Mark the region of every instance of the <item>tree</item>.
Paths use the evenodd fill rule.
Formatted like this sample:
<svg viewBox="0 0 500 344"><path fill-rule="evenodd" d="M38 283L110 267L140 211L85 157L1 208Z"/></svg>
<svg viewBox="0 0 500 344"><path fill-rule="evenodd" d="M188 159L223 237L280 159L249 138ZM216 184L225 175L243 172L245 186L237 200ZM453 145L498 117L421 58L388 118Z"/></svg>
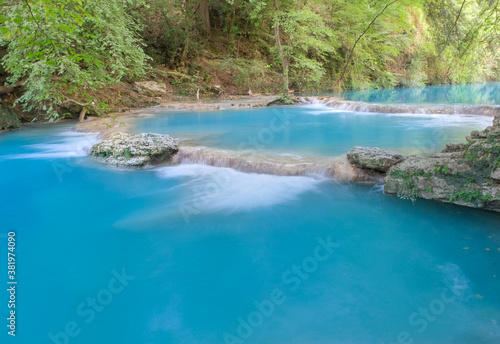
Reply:
<svg viewBox="0 0 500 344"><path fill-rule="evenodd" d="M97 112L102 105L98 96L91 97L89 93L107 85L119 83L124 77L135 77L145 72L147 56L143 52L140 40L136 34L137 24L128 13L138 6L144 6L142 0L135 1L105 0L100 2L80 0L7 0L1 8L3 29L1 44L7 46L8 52L3 59L3 65L11 75L7 82L14 84L21 81L25 89L24 94L16 101L22 104L27 111L37 111L53 120L59 118L58 109L68 103L75 103L93 108Z"/></svg>
<svg viewBox="0 0 500 344"><path fill-rule="evenodd" d="M336 40L336 35L327 19L307 6L302 7L299 2L295 1L283 2L285 9L279 9L277 5L277 0L274 0L274 35L276 43L276 54L279 58L282 67L283 85L283 93L287 95L289 86L292 85L300 91L304 84L311 85L317 84L325 74L324 64L328 55L336 55L336 49L340 46Z"/></svg>
<svg viewBox="0 0 500 344"><path fill-rule="evenodd" d="M279 10L277 0L273 0L274 16L274 35L276 43L276 47L281 64L282 68L283 87L282 91L282 95L287 98L289 89L289 79L288 75L289 63L289 58L285 54L282 47L280 33L280 27Z"/></svg>
<svg viewBox="0 0 500 344"><path fill-rule="evenodd" d="M347 53L346 61L343 68L340 76L337 82L337 88L340 90L344 76L345 76L346 71L352 60L353 54L356 47L359 42L365 35L368 31L374 24L379 17L383 15L386 10L392 5L396 3L399 0L392 0L385 5L374 17L369 23L366 27L356 39L352 47Z"/></svg>

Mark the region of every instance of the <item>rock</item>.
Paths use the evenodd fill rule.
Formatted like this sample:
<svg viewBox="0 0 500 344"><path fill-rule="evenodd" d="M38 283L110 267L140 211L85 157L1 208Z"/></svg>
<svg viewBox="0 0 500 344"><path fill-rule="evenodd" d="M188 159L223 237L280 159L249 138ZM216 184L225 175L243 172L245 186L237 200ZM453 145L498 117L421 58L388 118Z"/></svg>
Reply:
<svg viewBox="0 0 500 344"><path fill-rule="evenodd" d="M442 153L449 153L460 152L462 151L466 148L465 144L461 143L456 144L454 143L447 143L442 151Z"/></svg>
<svg viewBox="0 0 500 344"><path fill-rule="evenodd" d="M19 128L21 123L19 119L16 115L13 110L6 106L2 105L0 105L0 130L7 129L14 129Z"/></svg>
<svg viewBox="0 0 500 344"><path fill-rule="evenodd" d="M135 82L134 85L134 90L143 95L150 97L161 97L165 95L167 93L165 84L153 81L144 81L142 82Z"/></svg>
<svg viewBox="0 0 500 344"><path fill-rule="evenodd" d="M500 167L498 168L494 171L492 173L490 176L490 178L500 182Z"/></svg>
<svg viewBox="0 0 500 344"><path fill-rule="evenodd" d="M471 138L475 139L479 138L479 131L475 130L473 130L470 135L471 137Z"/></svg>
<svg viewBox="0 0 500 344"><path fill-rule="evenodd" d="M121 166L136 167L159 164L167 162L171 160L172 156L178 152L178 142L168 135L162 134L144 133L132 136L126 133L115 133L107 139L96 144L92 148L91 155L99 160L112 165Z"/></svg>
<svg viewBox="0 0 500 344"><path fill-rule="evenodd" d="M342 182L351 182L373 184L383 184L383 174L373 170L360 169L350 164L345 156L333 160L326 158L304 159L300 157L294 157L278 155L272 156L253 155L247 151L238 152L231 150L223 150L206 147L184 147L179 147L179 151L173 158L171 162L179 164L183 163L200 164L219 167L228 167L246 173L254 173L284 176L306 176L317 175L335 179Z"/></svg>
<svg viewBox="0 0 500 344"><path fill-rule="evenodd" d="M218 86L206 86L205 89L206 92L211 93L218 96L219 95L223 92L222 91L221 87L217 85Z"/></svg>
<svg viewBox="0 0 500 344"><path fill-rule="evenodd" d="M467 139L469 144L447 144L442 152L428 158L410 157L403 162L390 168L384 180L384 193L414 200L420 198L453 203L460 205L491 210L500 211L500 116L496 116L493 122L493 126L483 131L473 131Z"/></svg>
<svg viewBox="0 0 500 344"><path fill-rule="evenodd" d="M268 104L267 102L267 106L276 106L293 105L297 105L302 103L303 102L299 99L292 96L288 96L284 98L281 97L271 101Z"/></svg>
<svg viewBox="0 0 500 344"><path fill-rule="evenodd" d="M403 161L405 158L404 156L396 152L389 150L385 150L375 147L366 147L356 146L347 153L347 157L350 163L360 168L365 169L370 169L382 172L388 171L390 167Z"/></svg>

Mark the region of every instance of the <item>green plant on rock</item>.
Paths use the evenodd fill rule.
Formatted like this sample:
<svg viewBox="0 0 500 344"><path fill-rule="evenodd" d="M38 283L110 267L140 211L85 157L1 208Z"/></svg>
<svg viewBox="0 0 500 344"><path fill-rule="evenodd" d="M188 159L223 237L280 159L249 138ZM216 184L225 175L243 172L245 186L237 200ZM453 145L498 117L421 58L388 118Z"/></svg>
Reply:
<svg viewBox="0 0 500 344"><path fill-rule="evenodd" d="M450 196L449 201L454 202L459 199L462 200L470 202L477 203L485 197L479 190L469 191L465 189L463 189Z"/></svg>
<svg viewBox="0 0 500 344"><path fill-rule="evenodd" d="M449 170L448 166L443 166L439 165L434 168L435 172L445 174L443 175L448 175L449 171Z"/></svg>
<svg viewBox="0 0 500 344"><path fill-rule="evenodd" d="M401 186L398 189L397 196L402 199L408 199L415 202L419 195L418 185L413 178L414 176L418 177L424 174L423 170L418 170L411 172L412 173L398 169L396 170L392 170L389 174L394 177L402 180Z"/></svg>
<svg viewBox="0 0 500 344"><path fill-rule="evenodd" d="M483 200L488 201L492 201L494 199L492 195L488 194L484 195L483 196Z"/></svg>
<svg viewBox="0 0 500 344"><path fill-rule="evenodd" d="M285 104L290 105L294 104L294 103L293 99L289 96L287 95L283 95L282 93L278 99L279 102Z"/></svg>

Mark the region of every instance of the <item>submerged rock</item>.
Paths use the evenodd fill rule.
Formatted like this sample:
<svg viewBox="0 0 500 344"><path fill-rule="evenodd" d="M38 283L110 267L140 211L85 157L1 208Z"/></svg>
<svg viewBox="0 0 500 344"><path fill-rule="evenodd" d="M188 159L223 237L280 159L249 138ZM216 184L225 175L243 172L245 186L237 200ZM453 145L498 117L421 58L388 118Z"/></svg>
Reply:
<svg viewBox="0 0 500 344"><path fill-rule="evenodd" d="M3 105L0 105L0 130L7 129L15 129L20 127L20 121L19 119L14 112L10 108Z"/></svg>
<svg viewBox="0 0 500 344"><path fill-rule="evenodd" d="M108 139L95 144L92 148L91 155L99 160L112 165L134 167L142 167L140 166L159 164L169 162L174 154L178 153L178 142L168 135L162 134L144 133L132 136L126 133L118 133L111 135Z"/></svg>
<svg viewBox="0 0 500 344"><path fill-rule="evenodd" d="M358 167L364 169L369 169L381 172L387 172L389 168L399 163L405 159L404 156L396 152L389 150L385 150L375 147L366 147L356 146L347 153L347 158L349 162Z"/></svg>
<svg viewBox="0 0 500 344"><path fill-rule="evenodd" d="M385 178L384 193L393 194L414 200L420 198L448 202L471 207L500 211L500 115L493 120L493 125L482 131L474 131L467 138L468 144L448 144L442 152L428 158L411 157L403 162L392 167Z"/></svg>

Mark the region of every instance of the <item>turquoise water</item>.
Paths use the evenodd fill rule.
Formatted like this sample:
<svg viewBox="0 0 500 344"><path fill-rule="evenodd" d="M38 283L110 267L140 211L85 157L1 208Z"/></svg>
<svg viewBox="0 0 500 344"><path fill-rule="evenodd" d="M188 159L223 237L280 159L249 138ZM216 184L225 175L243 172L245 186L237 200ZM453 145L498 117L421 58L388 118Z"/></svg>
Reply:
<svg viewBox="0 0 500 344"><path fill-rule="evenodd" d="M210 147L242 151L251 150L258 152L272 152L278 154L290 154L332 156L342 155L355 145L391 148L408 154L423 155L433 154L439 151L449 142L465 142L465 137L473 129L482 129L491 124L493 118L476 116L458 115L451 116L399 114L384 114L353 112L332 109L322 105L309 105L311 106L281 107L241 110L228 110L205 112L170 112L159 110L151 112L151 116L141 121L134 130L138 132L161 132L188 139L196 144Z"/></svg>
<svg viewBox="0 0 500 344"><path fill-rule="evenodd" d="M273 176L241 173L230 169L188 164L140 171L124 171L105 167L86 157L86 150L96 140L94 136L72 133L70 124L32 126L0 135L0 217L0 256L7 256L7 231L16 230L17 250L16 338L8 337L5 319L1 343L186 343L325 344L396 343L411 340L415 343L498 343L500 339L500 214L419 200L415 204L382 194L382 187L345 184L321 178ZM447 119L450 129L436 118L338 113L316 108L296 107L278 110L268 109L238 112L176 113L144 119L139 130L194 134L189 139L224 149L268 127L270 119L277 114L291 119L288 127L259 149L280 152L294 152L303 141L303 153L332 156L354 145L379 141L388 147L422 143L414 148L426 153L440 148L445 136L483 126L485 119L461 118ZM6 320L8 293L4 290L0 311ZM6 259L1 269L6 281ZM434 145L417 137L432 138ZM337 128L335 134L327 135L329 128ZM310 141L300 137L310 131ZM201 126L207 126L207 135L202 135Z"/></svg>
<svg viewBox="0 0 500 344"><path fill-rule="evenodd" d="M423 87L419 88L402 88L381 90L357 91L350 91L343 94L346 99L353 100L377 103L405 103L428 104L470 104L493 105L500 105L500 82L495 83L471 84L465 84Z"/></svg>

